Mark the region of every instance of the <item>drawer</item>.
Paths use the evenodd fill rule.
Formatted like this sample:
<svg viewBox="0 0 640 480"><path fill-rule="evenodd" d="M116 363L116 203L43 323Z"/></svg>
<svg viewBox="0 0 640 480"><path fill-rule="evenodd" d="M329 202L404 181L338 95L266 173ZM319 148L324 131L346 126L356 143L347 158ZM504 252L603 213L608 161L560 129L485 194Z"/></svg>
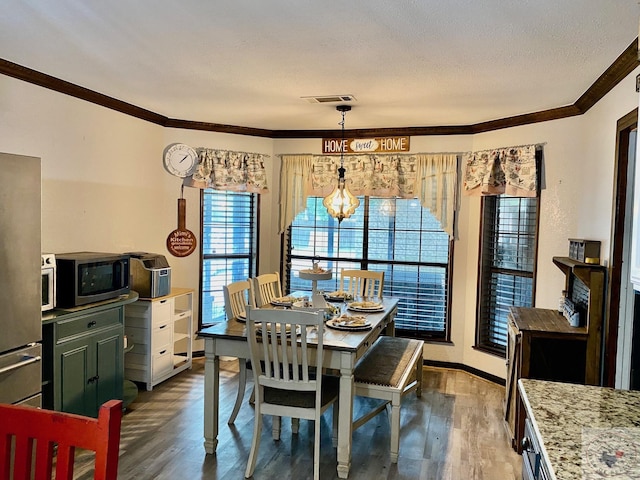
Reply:
<svg viewBox="0 0 640 480"><path fill-rule="evenodd" d="M160 345L167 345L171 343L172 339L172 332L171 323L166 323L153 329L153 340L152 340L154 347Z"/></svg>
<svg viewBox="0 0 640 480"><path fill-rule="evenodd" d="M171 320L173 312L173 307L174 305L172 297L168 299L161 300L152 303L152 322L154 327L160 324L166 323Z"/></svg>
<svg viewBox="0 0 640 480"><path fill-rule="evenodd" d="M173 357L170 345L168 344L158 349L153 355L153 361L152 376L155 377L171 371L173 368Z"/></svg>
<svg viewBox="0 0 640 480"><path fill-rule="evenodd" d="M27 398L39 393L42 387L42 347L39 343L13 352L0 355L0 369L5 369L4 373L0 373L0 402L5 403L10 403Z"/></svg>
<svg viewBox="0 0 640 480"><path fill-rule="evenodd" d="M106 327L123 323L120 314L122 310L119 308L115 308L68 320L59 321L57 324L56 333L57 341L61 341L67 337L75 336L93 332Z"/></svg>

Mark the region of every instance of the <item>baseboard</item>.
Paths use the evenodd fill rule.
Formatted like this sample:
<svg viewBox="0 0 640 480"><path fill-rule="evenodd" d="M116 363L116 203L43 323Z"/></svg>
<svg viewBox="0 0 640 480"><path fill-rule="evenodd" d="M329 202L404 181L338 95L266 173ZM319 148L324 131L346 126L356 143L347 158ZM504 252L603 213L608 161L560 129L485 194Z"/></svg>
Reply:
<svg viewBox="0 0 640 480"><path fill-rule="evenodd" d="M506 381L502 378L464 364L456 363L452 362L448 362L429 360L424 360L423 364L427 366L460 370L479 377L502 386L506 386Z"/></svg>

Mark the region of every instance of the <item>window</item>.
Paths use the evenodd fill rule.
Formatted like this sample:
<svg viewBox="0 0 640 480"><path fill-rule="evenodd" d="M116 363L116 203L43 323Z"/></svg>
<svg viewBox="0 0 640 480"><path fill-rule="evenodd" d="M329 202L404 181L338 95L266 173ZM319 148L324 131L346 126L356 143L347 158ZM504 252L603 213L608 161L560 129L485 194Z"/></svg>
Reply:
<svg viewBox="0 0 640 480"><path fill-rule="evenodd" d="M327 291L336 290L339 286L339 273L341 268L354 269L365 269L385 272L384 289L383 294L400 298L395 324L397 335L449 341L449 325L452 243L428 209L424 209L416 199L407 199L360 197L361 205L351 217L340 223L328 215L320 197L308 197L306 210L297 216L288 231L286 280L289 291L311 289L310 282L299 279L299 271L310 267L315 258L335 273L332 280L318 282L318 288Z"/></svg>
<svg viewBox="0 0 640 480"><path fill-rule="evenodd" d="M476 347L498 355L505 355L507 340L507 317L511 306L529 307L534 305L535 283L535 268L537 248L538 210L538 198L526 198L499 196L483 197L482 206L482 224L477 325L476 332Z"/></svg>
<svg viewBox="0 0 640 480"><path fill-rule="evenodd" d="M225 320L224 300L222 286L254 276L256 261L257 217L257 194L222 191L208 189L202 191L201 198L202 208L201 283L201 297L199 328Z"/></svg>

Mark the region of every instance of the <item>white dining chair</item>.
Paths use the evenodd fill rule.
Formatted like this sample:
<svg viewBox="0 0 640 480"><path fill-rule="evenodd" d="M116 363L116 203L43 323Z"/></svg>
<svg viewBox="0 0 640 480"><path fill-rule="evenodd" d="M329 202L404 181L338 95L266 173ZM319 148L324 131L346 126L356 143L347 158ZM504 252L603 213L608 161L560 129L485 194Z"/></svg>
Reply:
<svg viewBox="0 0 640 480"><path fill-rule="evenodd" d="M377 298L382 299L383 294L384 276L384 272L365 270L347 270L343 268L341 271L340 290L349 293L355 297L360 296L360 297Z"/></svg>
<svg viewBox="0 0 640 480"><path fill-rule="evenodd" d="M339 378L319 374L321 367L316 370L309 362L315 358L316 365L322 365L323 357L323 333L324 325L322 313L294 310L252 309L250 306L247 310L247 334L253 367L255 387L255 414L253 438L245 475L246 479L251 477L255 470L262 428L263 415L272 415L273 438L278 440L280 436L280 416L314 420L314 452L313 479L319 479L320 451L320 418L324 411L333 404L333 434L334 446L337 442L337 433ZM317 345L310 346L309 341L312 337ZM299 340L293 337L299 335Z"/></svg>
<svg viewBox="0 0 640 480"><path fill-rule="evenodd" d="M226 316L228 320L241 318L243 321L246 317L246 309L247 305L251 305L255 306L255 302L250 280L239 281L223 286L223 290ZM246 387L247 377L247 363L246 359L238 358L239 366L238 389L234 406L227 424L233 424L238 414L243 401Z"/></svg>
<svg viewBox="0 0 640 480"><path fill-rule="evenodd" d="M259 275L252 279L253 285L253 290L255 297L255 303L258 308L269 304L273 299L282 297L282 288L279 273L277 272Z"/></svg>

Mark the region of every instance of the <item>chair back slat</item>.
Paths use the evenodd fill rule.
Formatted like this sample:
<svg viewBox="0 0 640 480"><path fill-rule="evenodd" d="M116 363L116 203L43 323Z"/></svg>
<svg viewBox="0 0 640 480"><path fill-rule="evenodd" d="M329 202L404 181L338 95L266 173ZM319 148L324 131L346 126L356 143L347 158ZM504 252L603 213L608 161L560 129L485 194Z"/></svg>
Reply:
<svg viewBox="0 0 640 480"><path fill-rule="evenodd" d="M122 412L122 400L111 400L101 406L97 419L84 416L23 406L0 404L0 478L9 478L12 465L15 480L52 480L54 451L56 451L55 468L55 480L72 480L75 448L79 448L95 452L94 480L117 480L118 460ZM35 456L35 471L31 467Z"/></svg>
<svg viewBox="0 0 640 480"><path fill-rule="evenodd" d="M259 385L302 391L311 391L316 389L316 380L309 375L310 359L310 337L306 327L315 327L317 333L317 341L313 348L317 350L316 357L316 362L322 362L322 330L324 325L322 313L295 310L255 309L249 308L247 312L247 335L252 356L252 364L254 364L253 357L259 359L257 367Z"/></svg>
<svg viewBox="0 0 640 480"><path fill-rule="evenodd" d="M251 282L247 280L234 282L223 287L224 300L225 304L225 312L228 320L234 319L241 315L244 315L246 310L246 305L253 304L251 301Z"/></svg>
<svg viewBox="0 0 640 480"><path fill-rule="evenodd" d="M275 271L274 273L262 274L252 279L255 296L255 307L261 307L270 303L274 299L282 296L282 290L279 273Z"/></svg>
<svg viewBox="0 0 640 480"><path fill-rule="evenodd" d="M384 272L365 270L351 270L341 269L341 276L340 289L356 297L361 297L376 298L382 299L384 282Z"/></svg>

